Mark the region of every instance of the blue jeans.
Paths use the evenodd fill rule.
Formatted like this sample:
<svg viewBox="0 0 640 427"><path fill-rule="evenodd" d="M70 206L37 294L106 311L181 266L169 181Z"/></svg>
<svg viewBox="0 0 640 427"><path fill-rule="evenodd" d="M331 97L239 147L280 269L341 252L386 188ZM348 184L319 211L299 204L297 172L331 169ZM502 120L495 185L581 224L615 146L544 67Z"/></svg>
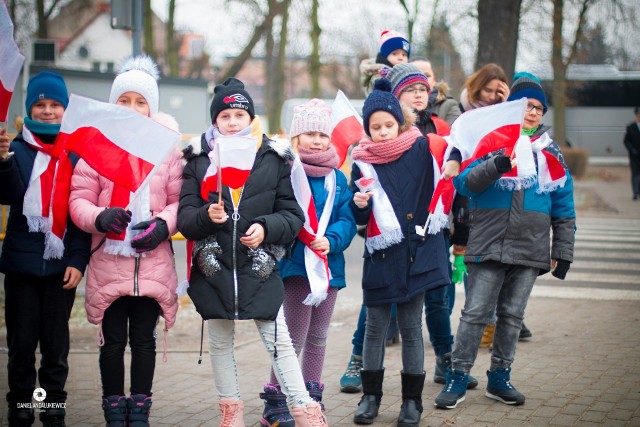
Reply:
<svg viewBox="0 0 640 427"><path fill-rule="evenodd" d="M422 374L424 370L424 345L422 335L422 310L424 302L424 294L419 294L409 301L397 304L397 320L401 335L403 371L408 374ZM392 304L367 306L367 315L363 354L363 370L378 370L383 369L386 344L386 334L390 323Z"/></svg>
<svg viewBox="0 0 640 427"><path fill-rule="evenodd" d="M424 299L426 323L429 334L430 341L434 349L435 355L440 356L452 352L453 336L451 331L450 312L448 301L448 296L449 286L443 286L436 289L428 291L424 294Z"/></svg>
<svg viewBox="0 0 640 427"><path fill-rule="evenodd" d="M539 273L539 268L505 264L497 262L486 262L482 263L469 263L467 267L469 275L465 304L456 337L456 344L452 359L453 369L469 372L474 364L485 326L491 319L494 309L497 315L491 362L491 369L509 367L513 361L526 306L534 283Z"/></svg>
<svg viewBox="0 0 640 427"><path fill-rule="evenodd" d="M364 340L365 334L366 312L366 306L362 305L358 320L357 326L354 332L352 340L353 348L352 354L362 356L363 352ZM396 312L396 304L393 304L391 310L391 318L390 325L397 323ZM390 339L389 334L387 334L387 339ZM394 333L392 336L396 334Z"/></svg>

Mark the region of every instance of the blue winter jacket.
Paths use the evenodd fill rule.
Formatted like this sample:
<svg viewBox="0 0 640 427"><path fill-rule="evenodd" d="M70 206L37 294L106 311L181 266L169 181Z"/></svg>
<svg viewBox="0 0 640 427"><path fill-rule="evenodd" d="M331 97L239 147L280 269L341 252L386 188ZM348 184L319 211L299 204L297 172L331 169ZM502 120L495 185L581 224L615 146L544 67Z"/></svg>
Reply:
<svg viewBox="0 0 640 427"><path fill-rule="evenodd" d="M3 243L0 259L0 272L7 274L22 274L42 277L57 274L63 274L67 266L74 267L84 274L90 255L91 235L78 229L68 217L67 228L64 238L65 249L62 259L53 259L47 260L43 259L45 244L45 234L40 232L29 232L26 218L22 213L25 193L27 188L37 151L29 146L22 138L22 134L18 134L11 144L10 151L14 151L14 155L8 162L0 162L0 204L11 205L5 239ZM72 154L70 158L74 166L79 158Z"/></svg>
<svg viewBox="0 0 640 427"><path fill-rule="evenodd" d="M434 188L433 160L430 152L427 138L419 137L410 149L397 160L384 164L373 165L380 182L390 201L404 236L402 241L387 248L370 254L365 245L362 283L364 303L366 306L405 302L417 295L450 283L445 239L442 231L434 235L419 236L415 231L415 225L424 226ZM351 202L358 226L367 224L375 199L371 198L368 206L361 209ZM361 175L359 168L355 163L352 169L352 191L358 191L354 183Z"/></svg>
<svg viewBox="0 0 640 427"><path fill-rule="evenodd" d="M494 157L490 155L472 163L454 179L454 186L459 193L469 198L469 219L470 229L465 256L465 263L477 263L491 261L539 268L543 274L549 271L551 259L563 260L572 262L575 237L575 214L573 196L573 181L565 164L567 179L563 187L547 193L538 193L538 186L537 182L530 188L517 191L511 191L499 188L496 182L502 175L496 169ZM564 164L563 158L557 145L553 143L545 150L555 155ZM550 229L553 235L550 240Z"/></svg>
<svg viewBox="0 0 640 427"><path fill-rule="evenodd" d="M332 278L330 282L331 287L342 288L346 286L345 273L345 260L343 252L347 249L356 233L355 220L350 205L353 195L348 186L347 179L341 171L336 169L336 193L332 211L325 235L330 244L330 252L327 257ZM282 259L279 266L282 279L293 276L307 276L304 259L304 244L297 238L291 251L291 255ZM324 208L327 196L324 189L325 177L308 177L309 183L315 204L317 215L320 216Z"/></svg>

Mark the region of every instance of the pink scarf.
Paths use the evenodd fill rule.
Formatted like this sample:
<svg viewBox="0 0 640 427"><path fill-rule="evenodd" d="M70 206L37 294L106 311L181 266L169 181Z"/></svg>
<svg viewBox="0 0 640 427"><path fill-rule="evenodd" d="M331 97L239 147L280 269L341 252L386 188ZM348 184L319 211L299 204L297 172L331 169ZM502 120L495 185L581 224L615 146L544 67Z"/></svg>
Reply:
<svg viewBox="0 0 640 427"><path fill-rule="evenodd" d="M339 158L335 149L331 144L325 152L319 152L298 146L298 153L306 175L312 177L319 177L326 176L335 168L339 167Z"/></svg>
<svg viewBox="0 0 640 427"><path fill-rule="evenodd" d="M395 139L381 142L374 142L368 137L361 140L358 146L353 149L352 154L352 159L372 164L385 164L396 160L401 157L403 153L410 149L415 142L417 138L423 136L417 127L413 126L410 129L398 135Z"/></svg>

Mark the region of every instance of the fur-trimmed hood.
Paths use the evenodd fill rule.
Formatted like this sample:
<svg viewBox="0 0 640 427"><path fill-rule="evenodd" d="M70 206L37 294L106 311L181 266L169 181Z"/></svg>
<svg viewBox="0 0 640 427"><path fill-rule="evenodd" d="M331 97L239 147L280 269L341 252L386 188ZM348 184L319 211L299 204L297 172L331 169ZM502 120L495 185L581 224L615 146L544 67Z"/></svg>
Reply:
<svg viewBox="0 0 640 427"><path fill-rule="evenodd" d="M210 149L206 140L205 133L203 133L199 136L195 136L186 141L186 145L182 150L183 159L186 161L203 153L208 153ZM289 141L285 139L271 139L264 135L263 136L263 144L267 141L269 148L276 152L283 160L292 161L296 157Z"/></svg>
<svg viewBox="0 0 640 427"><path fill-rule="evenodd" d="M379 70L386 66L380 63L376 63L376 58L369 58L361 61L359 68L362 75L369 77L378 74Z"/></svg>
<svg viewBox="0 0 640 427"><path fill-rule="evenodd" d="M402 112L404 119L404 124L399 127L399 134L408 130L416 123L417 117L413 109L406 104L400 101L400 107L401 105Z"/></svg>

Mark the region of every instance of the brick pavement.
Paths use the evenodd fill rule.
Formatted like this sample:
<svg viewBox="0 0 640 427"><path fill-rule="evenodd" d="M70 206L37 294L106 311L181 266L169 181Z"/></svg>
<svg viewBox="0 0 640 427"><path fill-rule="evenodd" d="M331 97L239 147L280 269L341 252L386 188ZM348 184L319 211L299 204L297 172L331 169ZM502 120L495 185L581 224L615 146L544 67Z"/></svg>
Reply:
<svg viewBox="0 0 640 427"><path fill-rule="evenodd" d="M597 299L598 295L586 289L580 298L533 296L529 302L527 324L534 334L530 341L519 344L512 377L513 384L528 397L524 406L511 407L484 397L489 351L481 349L473 372L481 382L477 390L468 391L466 400L453 410L437 410L431 405L441 386L427 381L423 396L425 408L421 426L521 426L525 425L594 426L640 426L640 304L637 299ZM206 353L202 364L198 366L199 322L190 307L182 310L176 326L169 335L169 363L163 363L159 354L154 387L154 403L151 420L152 425L181 426L215 426L219 421L210 365ZM356 276L360 266L349 267L350 286L341 292L331 326L324 376L326 412L331 425L353 425L352 419L360 394L340 394L338 383L349 357L351 337L359 309L360 291ZM68 425L95 426L104 424L100 408L100 381L97 365L97 353L92 345L76 345L70 356ZM628 196L628 176L623 169L597 169L593 177L577 183L578 191L587 198L580 215L640 219L640 202L633 203ZM246 400L246 425L258 425L263 403L256 397L268 375L265 351L252 321L238 322L236 354L238 360L242 394ZM374 426L395 425L400 406L400 345L387 348L386 372L381 410ZM428 379L433 374L434 356L428 343L425 362ZM463 297L458 294L451 325L457 327ZM6 369L0 371L0 395L6 392ZM6 403L0 400L0 425L6 422ZM356 240L350 251L361 252L361 241ZM0 365L6 366L6 351L0 351Z"/></svg>

